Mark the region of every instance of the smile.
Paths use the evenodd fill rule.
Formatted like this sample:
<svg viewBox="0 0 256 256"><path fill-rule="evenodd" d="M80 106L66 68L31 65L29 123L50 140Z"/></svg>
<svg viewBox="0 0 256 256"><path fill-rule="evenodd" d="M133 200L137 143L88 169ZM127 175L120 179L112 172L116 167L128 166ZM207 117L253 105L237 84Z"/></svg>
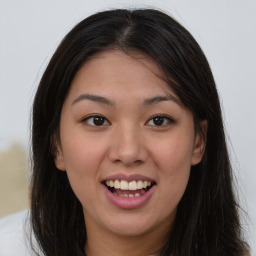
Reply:
<svg viewBox="0 0 256 256"><path fill-rule="evenodd" d="M155 182L144 180L134 180L130 181L124 180L107 180L103 183L108 189L111 192L115 195L120 197L127 198L139 197L143 195L144 194L155 185Z"/></svg>

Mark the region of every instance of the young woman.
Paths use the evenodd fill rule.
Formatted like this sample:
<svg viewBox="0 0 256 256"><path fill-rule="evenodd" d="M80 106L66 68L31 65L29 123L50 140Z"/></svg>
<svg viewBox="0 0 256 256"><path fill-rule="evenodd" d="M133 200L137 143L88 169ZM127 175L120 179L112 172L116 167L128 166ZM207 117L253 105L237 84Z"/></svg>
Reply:
<svg viewBox="0 0 256 256"><path fill-rule="evenodd" d="M244 256L247 248L242 238L238 214L238 206L233 193L231 169L226 144L218 95L209 65L201 49L189 32L169 16L159 11L147 9L143 10L115 10L98 13L85 19L69 32L54 54L42 78L34 100L32 136L33 166L31 201L31 219L33 232L44 256L84 255L91 256L112 255L211 256Z"/></svg>

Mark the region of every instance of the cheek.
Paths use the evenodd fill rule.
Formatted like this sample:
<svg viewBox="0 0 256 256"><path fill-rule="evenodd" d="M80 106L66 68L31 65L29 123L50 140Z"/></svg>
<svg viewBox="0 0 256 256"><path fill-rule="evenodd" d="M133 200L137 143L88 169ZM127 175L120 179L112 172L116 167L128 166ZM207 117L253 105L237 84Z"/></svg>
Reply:
<svg viewBox="0 0 256 256"><path fill-rule="evenodd" d="M159 169L166 173L168 175L176 175L178 176L185 172L189 171L191 166L192 152L192 144L187 142L189 141L181 137L176 137L178 138L168 140L168 139L164 140L160 143L154 143L154 149L151 153L154 160Z"/></svg>
<svg viewBox="0 0 256 256"><path fill-rule="evenodd" d="M80 175L86 175L94 172L97 166L101 161L103 155L104 149L104 143L97 143L99 140L93 136L87 135L83 133L74 131L71 136L67 133L62 133L66 134L62 139L62 145L64 161L66 168L67 172L73 172L80 173Z"/></svg>
<svg viewBox="0 0 256 256"><path fill-rule="evenodd" d="M166 147L164 153L163 151L161 155L159 152L158 162L160 173L159 172L160 180L164 184L163 189L169 194L179 197L181 197L183 193L186 188L190 173L191 165L191 155L189 151L181 146L181 144L177 144L172 147Z"/></svg>
<svg viewBox="0 0 256 256"><path fill-rule="evenodd" d="M88 194L87 192L95 189L95 184L98 184L99 180L98 177L100 165L104 156L104 149L103 144L99 145L96 143L92 136L88 137L83 137L74 135L70 138L67 136L64 137L62 141L63 156L67 174L72 188L77 196L80 200Z"/></svg>
<svg viewBox="0 0 256 256"><path fill-rule="evenodd" d="M192 150L191 143L188 143L188 141L181 137L181 138L178 137L174 139L167 141L156 146L154 152L152 152L152 156L159 171L159 193L162 199L162 210L166 212L166 214L173 211L177 206L183 195L186 189L190 174L191 164L191 155Z"/></svg>

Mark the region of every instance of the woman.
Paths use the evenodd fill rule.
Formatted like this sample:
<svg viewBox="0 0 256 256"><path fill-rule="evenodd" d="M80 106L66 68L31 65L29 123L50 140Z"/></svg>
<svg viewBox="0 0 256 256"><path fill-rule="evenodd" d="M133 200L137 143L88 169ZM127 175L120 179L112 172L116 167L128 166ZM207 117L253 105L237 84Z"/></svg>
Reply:
<svg viewBox="0 0 256 256"><path fill-rule="evenodd" d="M102 12L88 17L71 30L61 43L51 60L42 78L34 100L32 136L33 166L31 201L31 219L33 232L44 255L169 255L177 256L190 255L244 255L247 248L242 239L237 207L232 186L232 174L226 144L218 95L209 65L199 46L188 31L165 13L149 10L117 10Z"/></svg>

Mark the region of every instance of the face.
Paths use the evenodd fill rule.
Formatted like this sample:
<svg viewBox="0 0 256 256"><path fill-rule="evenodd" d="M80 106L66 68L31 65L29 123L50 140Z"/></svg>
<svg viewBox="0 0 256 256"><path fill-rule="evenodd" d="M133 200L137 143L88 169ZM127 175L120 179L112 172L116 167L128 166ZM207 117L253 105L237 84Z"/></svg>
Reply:
<svg viewBox="0 0 256 256"><path fill-rule="evenodd" d="M135 58L118 51L108 51L97 55L86 62L77 73L72 83L71 88L62 108L60 127L60 141L56 155L55 162L58 169L66 171L73 190L83 207L87 232L94 229L125 236L146 234L150 232L163 232L170 229L175 217L177 206L187 186L191 166L200 162L203 153L204 141L201 134L195 134L192 112L185 108L174 93L163 80L158 77L161 73L155 64L148 57L138 53Z"/></svg>

